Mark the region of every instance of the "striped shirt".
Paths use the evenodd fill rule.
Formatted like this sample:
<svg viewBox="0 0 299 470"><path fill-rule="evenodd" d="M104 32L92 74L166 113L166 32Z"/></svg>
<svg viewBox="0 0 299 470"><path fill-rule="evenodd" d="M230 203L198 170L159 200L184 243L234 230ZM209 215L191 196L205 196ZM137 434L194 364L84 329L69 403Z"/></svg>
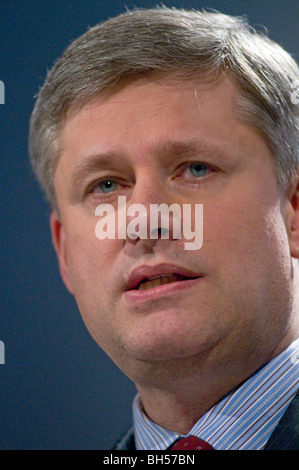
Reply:
<svg viewBox="0 0 299 470"><path fill-rule="evenodd" d="M239 387L235 389L208 411L193 427L188 434L196 436L211 444L217 450L263 450L271 434L299 388L299 337L286 349L253 375ZM177 433L168 430L152 422L143 412L139 394L133 401L133 414L136 450L165 450L179 437L184 437Z"/></svg>

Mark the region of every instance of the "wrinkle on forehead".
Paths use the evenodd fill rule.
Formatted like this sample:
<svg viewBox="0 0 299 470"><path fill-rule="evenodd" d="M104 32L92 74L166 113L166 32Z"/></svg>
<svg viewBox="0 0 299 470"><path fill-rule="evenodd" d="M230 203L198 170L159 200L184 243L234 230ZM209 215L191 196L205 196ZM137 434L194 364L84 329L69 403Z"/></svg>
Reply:
<svg viewBox="0 0 299 470"><path fill-rule="evenodd" d="M135 76L122 77L115 83L89 97L84 97L73 102L65 111L62 121L62 127L68 119L79 112L83 107L91 105L94 103L104 103L112 97L114 97L126 88L136 88L141 85L148 84L158 84L163 87L165 87L165 92L169 87L171 88L175 87L185 89L188 84L194 84L196 88L201 87L206 89L217 86L219 84L228 79L231 83L235 81L231 74L219 67L216 71L199 72L197 76L193 75L188 75L180 71L177 73L169 73L155 72L147 74L139 74Z"/></svg>

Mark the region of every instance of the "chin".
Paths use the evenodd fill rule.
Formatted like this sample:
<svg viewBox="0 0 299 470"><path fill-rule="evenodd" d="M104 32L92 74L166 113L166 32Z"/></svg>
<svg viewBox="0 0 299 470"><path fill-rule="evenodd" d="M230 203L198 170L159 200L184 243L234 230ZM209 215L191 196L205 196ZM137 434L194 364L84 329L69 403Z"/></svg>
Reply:
<svg viewBox="0 0 299 470"><path fill-rule="evenodd" d="M149 332L135 335L130 335L122 345L123 354L135 361L140 361L152 363L156 363L163 361L173 361L188 360L192 358L207 354L213 347L217 345L217 339L211 337L195 331L185 331L181 329L175 333L168 330L156 332L151 334Z"/></svg>
<svg viewBox="0 0 299 470"><path fill-rule="evenodd" d="M181 345L163 341L156 340L145 344L132 343L126 346L126 350L122 349L122 354L116 354L112 359L123 373L138 386L159 388L161 387L166 389L175 387L181 382L189 381L195 376L197 381L205 364L208 362L209 355L213 348L210 348L205 345L190 347L190 345Z"/></svg>

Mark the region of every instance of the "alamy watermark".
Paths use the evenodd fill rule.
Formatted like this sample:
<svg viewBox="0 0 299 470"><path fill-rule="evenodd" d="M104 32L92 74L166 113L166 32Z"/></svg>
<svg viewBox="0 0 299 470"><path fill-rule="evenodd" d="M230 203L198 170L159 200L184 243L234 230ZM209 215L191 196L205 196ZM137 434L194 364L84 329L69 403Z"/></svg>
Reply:
<svg viewBox="0 0 299 470"><path fill-rule="evenodd" d="M128 236L131 240L142 239L158 239L159 237L163 239L179 239L183 236L184 239L189 241L184 243L184 250L197 250L201 248L203 243L203 204L183 204L181 209L180 205L175 203L169 206L165 203L159 204L150 204L149 210L142 204L131 204L127 209L125 196L118 196L117 212L112 204L101 204L96 207L95 215L102 217L96 224L95 231L96 237L101 240L106 239L127 239Z"/></svg>
<svg viewBox="0 0 299 470"><path fill-rule="evenodd" d="M0 104L5 104L5 87L4 82L0 80Z"/></svg>
<svg viewBox="0 0 299 470"><path fill-rule="evenodd" d="M5 346L3 341L0 341L0 365L3 364L5 364Z"/></svg>

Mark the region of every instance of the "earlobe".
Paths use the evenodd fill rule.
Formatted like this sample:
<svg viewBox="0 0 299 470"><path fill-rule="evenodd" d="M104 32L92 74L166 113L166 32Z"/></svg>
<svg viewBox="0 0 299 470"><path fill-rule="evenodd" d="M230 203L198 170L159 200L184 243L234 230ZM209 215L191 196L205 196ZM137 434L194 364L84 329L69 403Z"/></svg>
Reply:
<svg viewBox="0 0 299 470"><path fill-rule="evenodd" d="M295 258L299 259L299 182L297 177L296 185L293 191L290 199L292 210L292 214L290 218L289 227L289 240L291 256Z"/></svg>
<svg viewBox="0 0 299 470"><path fill-rule="evenodd" d="M60 273L63 281L69 292L73 294L71 285L69 277L68 263L67 256L67 250L65 232L63 225L57 212L55 210L51 213L50 220L50 228L51 232L52 240L57 257L59 266Z"/></svg>

